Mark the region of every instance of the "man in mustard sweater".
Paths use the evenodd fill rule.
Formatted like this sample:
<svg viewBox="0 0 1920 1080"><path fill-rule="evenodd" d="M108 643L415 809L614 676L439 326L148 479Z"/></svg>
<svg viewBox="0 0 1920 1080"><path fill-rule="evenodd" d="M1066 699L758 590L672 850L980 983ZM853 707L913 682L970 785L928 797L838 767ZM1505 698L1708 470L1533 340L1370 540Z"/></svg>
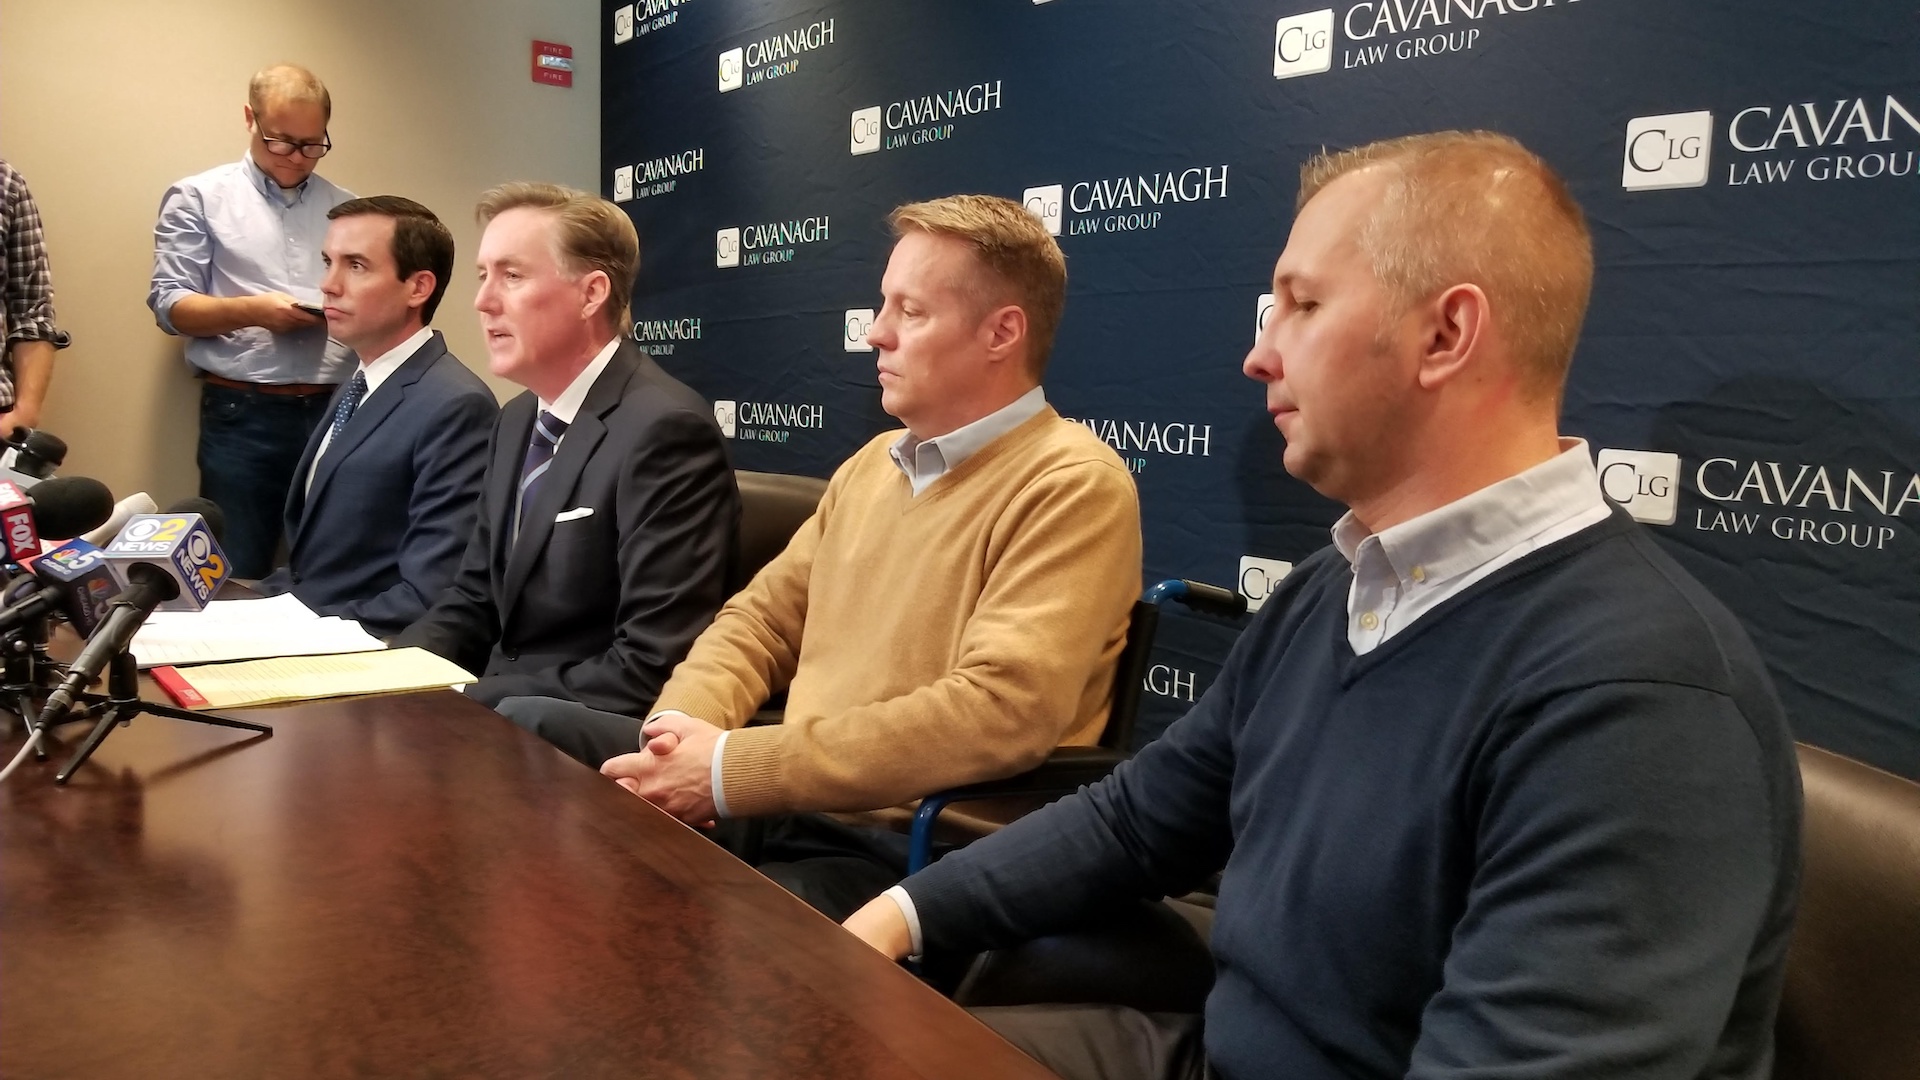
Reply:
<svg viewBox="0 0 1920 1080"><path fill-rule="evenodd" d="M700 825L721 818L769 818L760 864L762 871L834 918L842 918L905 875L905 835L884 827L901 805L938 790L1025 771L1059 745L1092 745L1106 722L1115 670L1142 570L1137 489L1118 456L1082 426L1061 418L1047 403L1039 381L1064 304L1065 258L1041 224L1010 199L964 195L900 207L889 219L898 237L882 282L884 304L867 338L877 349L883 408L907 428L876 437L837 470L818 509L782 553L731 599L673 672L644 728L644 748L604 762L602 772L686 822ZM788 691L783 725L744 727L771 693ZM856 819L824 812L870 812Z"/></svg>

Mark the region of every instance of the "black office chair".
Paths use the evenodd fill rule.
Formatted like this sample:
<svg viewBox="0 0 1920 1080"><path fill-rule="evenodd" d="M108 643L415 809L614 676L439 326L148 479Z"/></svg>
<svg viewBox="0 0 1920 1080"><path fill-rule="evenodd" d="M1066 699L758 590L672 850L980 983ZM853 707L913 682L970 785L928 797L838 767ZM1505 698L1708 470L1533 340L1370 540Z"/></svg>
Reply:
<svg viewBox="0 0 1920 1080"><path fill-rule="evenodd" d="M736 470L736 479L742 507L738 538L738 551L730 591L736 592L750 581L754 575L782 551L802 524L815 512L827 486L827 481L809 476Z"/></svg>
<svg viewBox="0 0 1920 1080"><path fill-rule="evenodd" d="M742 509L738 538L738 549L729 594L744 588L755 575L784 550L798 529L815 513L828 485L826 481L810 476L735 470ZM786 694L783 689L770 697L748 722L752 725L777 724L783 720Z"/></svg>
<svg viewBox="0 0 1920 1080"><path fill-rule="evenodd" d="M1117 666L1108 721L1097 745L1089 747L1059 747L1037 768L1015 776L963 786L926 796L913 819L908 873L916 872L931 862L934 825L940 814L954 802L1009 798L1054 799L1101 780L1130 755L1135 722L1162 603L1176 602L1196 611L1236 620L1246 612L1246 598L1219 586L1173 578L1149 587L1134 604L1122 653Z"/></svg>
<svg viewBox="0 0 1920 1080"><path fill-rule="evenodd" d="M1920 1076L1920 786L1839 755L1803 745L1797 747L1804 793L1802 889L1775 1035L1777 1080L1907 1080Z"/></svg>

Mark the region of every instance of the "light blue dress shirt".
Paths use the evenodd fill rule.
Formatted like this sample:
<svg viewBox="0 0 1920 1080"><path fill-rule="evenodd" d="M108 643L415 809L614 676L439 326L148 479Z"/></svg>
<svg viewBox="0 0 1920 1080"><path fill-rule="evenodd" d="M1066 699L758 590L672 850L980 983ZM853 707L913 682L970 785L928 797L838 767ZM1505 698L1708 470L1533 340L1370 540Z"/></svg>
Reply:
<svg viewBox="0 0 1920 1080"><path fill-rule="evenodd" d="M278 291L317 305L324 272L320 251L328 228L327 212L353 195L316 174L291 191L284 191L247 157L177 182L164 195L155 229L155 258L148 302L161 329L178 335L169 317L174 305L189 293L232 298ZM262 383L336 383L353 360L347 347L328 339L323 326L277 334L260 327L244 327L216 337L186 339L185 358L196 367L230 379Z"/></svg>

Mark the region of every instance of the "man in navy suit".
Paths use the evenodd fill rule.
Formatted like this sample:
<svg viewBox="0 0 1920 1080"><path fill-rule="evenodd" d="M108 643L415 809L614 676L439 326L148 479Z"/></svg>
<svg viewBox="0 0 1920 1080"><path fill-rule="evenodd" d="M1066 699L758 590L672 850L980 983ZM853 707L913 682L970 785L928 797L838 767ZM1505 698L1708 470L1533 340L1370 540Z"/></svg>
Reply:
<svg viewBox="0 0 1920 1080"><path fill-rule="evenodd" d="M260 583L267 595L290 591L315 611L355 619L376 636L393 636L420 616L452 580L473 523L497 401L484 383L446 348L443 336L428 327L451 277L455 243L446 226L425 206L397 195L353 199L334 208L323 249L325 314L330 334L360 357L358 368L334 396L328 419L313 432L296 470L284 512L291 562Z"/></svg>
<svg viewBox="0 0 1920 1080"><path fill-rule="evenodd" d="M510 695L557 697L631 715L644 713L672 669L725 600L741 510L733 475L710 404L648 359L622 332L639 261L638 237L624 211L603 199L553 184L507 184L482 196L477 300L491 371L528 389L502 409L489 450L480 511L454 582L424 616L397 637L394 644L426 647L482 676L466 693L491 707Z"/></svg>

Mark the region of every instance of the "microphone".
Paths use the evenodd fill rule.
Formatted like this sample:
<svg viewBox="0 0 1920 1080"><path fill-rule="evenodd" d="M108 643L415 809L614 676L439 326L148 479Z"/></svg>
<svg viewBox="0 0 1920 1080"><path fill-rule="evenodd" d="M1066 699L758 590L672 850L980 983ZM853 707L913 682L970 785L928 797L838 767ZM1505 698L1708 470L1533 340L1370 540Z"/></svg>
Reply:
<svg viewBox="0 0 1920 1080"><path fill-rule="evenodd" d="M45 480L33 486L29 495L40 535L62 540L79 536L100 526L107 521L115 510L115 502L109 489L99 481L88 477L70 476Z"/></svg>
<svg viewBox="0 0 1920 1080"><path fill-rule="evenodd" d="M130 643L136 632L155 610L201 611L231 574L228 563L218 546L213 525L224 527L224 517L209 500L189 498L162 515L135 515L101 554L124 591L110 603L108 612L70 667L68 675L50 695L41 713L41 725L48 728L64 721L78 697ZM191 506L206 509L206 514L185 510Z"/></svg>
<svg viewBox="0 0 1920 1080"><path fill-rule="evenodd" d="M4 547L6 561L18 564L38 554L40 549L33 511L33 501L18 484L0 479L0 546Z"/></svg>
<svg viewBox="0 0 1920 1080"><path fill-rule="evenodd" d="M82 637L90 637L106 614L109 603L122 590L100 548L83 539L74 539L34 560L31 579L23 579L30 587L23 589L17 584L6 592L8 606L0 612L0 634L55 612L56 606Z"/></svg>
<svg viewBox="0 0 1920 1080"><path fill-rule="evenodd" d="M104 484L90 478L71 477L44 481L34 486L34 494L28 495L17 483L0 479L0 540L10 561L24 564L40 553L40 529L36 528L36 518L51 536L66 538L96 527L107 519L113 508L112 496Z"/></svg>
<svg viewBox="0 0 1920 1080"><path fill-rule="evenodd" d="M96 528L81 534L78 538L97 546L106 544L121 531L134 515L158 513L158 506L147 492L138 492L114 504L110 517ZM217 535L223 530L215 529Z"/></svg>
<svg viewBox="0 0 1920 1080"><path fill-rule="evenodd" d="M17 451L11 466L14 470L39 479L48 479L57 467L63 464L68 448L62 439L46 431L20 428L15 430L11 443Z"/></svg>

